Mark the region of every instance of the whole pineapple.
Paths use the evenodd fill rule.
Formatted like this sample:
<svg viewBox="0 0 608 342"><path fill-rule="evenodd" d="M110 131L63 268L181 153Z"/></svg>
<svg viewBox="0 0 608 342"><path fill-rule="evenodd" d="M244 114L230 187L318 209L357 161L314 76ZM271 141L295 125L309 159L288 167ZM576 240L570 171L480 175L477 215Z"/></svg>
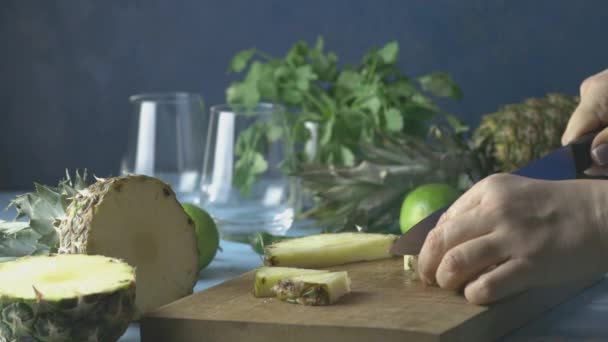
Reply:
<svg viewBox="0 0 608 342"><path fill-rule="evenodd" d="M505 105L495 112L486 114L473 134L472 139L475 148L488 159L491 172L511 172L546 154L552 150L561 146L561 136L572 113L575 109L579 101L579 97L556 93L550 93L543 97L526 99L522 102Z"/></svg>

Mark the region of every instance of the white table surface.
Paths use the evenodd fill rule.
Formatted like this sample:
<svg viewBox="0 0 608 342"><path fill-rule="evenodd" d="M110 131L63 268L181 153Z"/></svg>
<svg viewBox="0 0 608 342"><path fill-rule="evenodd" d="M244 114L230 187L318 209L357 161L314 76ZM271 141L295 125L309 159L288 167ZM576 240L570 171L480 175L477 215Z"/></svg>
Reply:
<svg viewBox="0 0 608 342"><path fill-rule="evenodd" d="M608 280L605 279L576 296L549 311L518 329L503 337L500 341L608 341ZM202 271L194 290L196 292L202 291L250 270L262 264L261 258L247 245L222 240L220 244L223 250L217 253L216 257L208 267ZM3 210L17 193L13 192L0 192L0 219L7 220L13 219L15 213L13 209ZM118 342L140 342L139 325L132 324Z"/></svg>

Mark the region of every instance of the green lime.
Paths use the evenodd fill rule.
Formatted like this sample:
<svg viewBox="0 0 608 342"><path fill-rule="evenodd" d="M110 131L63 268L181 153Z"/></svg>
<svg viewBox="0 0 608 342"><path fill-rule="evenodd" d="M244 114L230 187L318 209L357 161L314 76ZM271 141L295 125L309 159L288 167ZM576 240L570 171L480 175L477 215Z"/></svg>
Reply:
<svg viewBox="0 0 608 342"><path fill-rule="evenodd" d="M182 206L186 212L194 222L199 252L199 271L205 268L214 258L219 246L219 235L216 224L210 215L206 211L199 207L189 203L182 203Z"/></svg>
<svg viewBox="0 0 608 342"><path fill-rule="evenodd" d="M458 198L461 194L459 190L447 184L437 183L430 183L419 186L407 194L402 204L400 216L400 228L402 233L404 233L417 223L437 210L450 204Z"/></svg>

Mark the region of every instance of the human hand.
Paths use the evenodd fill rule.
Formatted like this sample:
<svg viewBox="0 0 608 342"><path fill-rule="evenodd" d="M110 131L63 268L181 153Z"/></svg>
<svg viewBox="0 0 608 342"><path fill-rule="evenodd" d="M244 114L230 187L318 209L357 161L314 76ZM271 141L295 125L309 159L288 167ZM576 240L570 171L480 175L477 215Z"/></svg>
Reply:
<svg viewBox="0 0 608 342"><path fill-rule="evenodd" d="M569 120L567 127L562 136L562 144L564 145L574 140L591 131L608 126L608 69L591 76L583 81L580 87L580 102ZM585 173L589 175L608 175L608 129L605 129L595 137L591 147L591 155L593 160L593 164Z"/></svg>
<svg viewBox="0 0 608 342"><path fill-rule="evenodd" d="M608 183L598 180L547 181L528 178L507 174L496 174L483 179L464 194L444 213L437 225L428 235L419 255L418 267L422 281L451 290L463 290L468 301L477 304L486 304L535 286L554 284L579 278L601 275L608 269L607 255L606 208L608 204Z"/></svg>

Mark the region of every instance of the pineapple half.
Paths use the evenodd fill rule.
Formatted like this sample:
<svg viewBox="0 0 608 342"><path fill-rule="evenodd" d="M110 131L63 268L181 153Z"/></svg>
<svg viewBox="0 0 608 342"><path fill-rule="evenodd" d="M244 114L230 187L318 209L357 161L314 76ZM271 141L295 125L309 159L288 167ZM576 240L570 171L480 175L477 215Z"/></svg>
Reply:
<svg viewBox="0 0 608 342"><path fill-rule="evenodd" d="M340 233L329 233L317 234L276 242L264 248L264 263L268 266L278 266L308 268L327 267L355 262L376 260L394 257L389 251L391 245L398 237L397 235L353 232L344 232Z"/></svg>
<svg viewBox="0 0 608 342"><path fill-rule="evenodd" d="M259 298L266 297L275 297L276 294L272 288L281 280L290 277L311 274L327 273L329 270L318 270L298 268L282 267L272 267L262 266L257 269L255 273L254 290L253 289L254 296Z"/></svg>
<svg viewBox="0 0 608 342"><path fill-rule="evenodd" d="M0 341L116 341L126 330L135 313L135 269L121 260L102 256L84 255L40 255L22 257L8 262L0 263L0 335Z"/></svg>
<svg viewBox="0 0 608 342"><path fill-rule="evenodd" d="M346 271L332 272L302 275L280 280L273 288L277 298L282 301L290 303L306 305L319 306L330 305L335 303L345 295L351 292L351 281Z"/></svg>
<svg viewBox="0 0 608 342"><path fill-rule="evenodd" d="M177 200L175 194L169 185L156 178L142 175L130 175L99 180L77 194L68 206L65 217L58 226L59 238L58 253L98 254L123 259L136 268L138 283L136 296L137 318L148 311L191 294L198 277L198 250L194 224Z"/></svg>

